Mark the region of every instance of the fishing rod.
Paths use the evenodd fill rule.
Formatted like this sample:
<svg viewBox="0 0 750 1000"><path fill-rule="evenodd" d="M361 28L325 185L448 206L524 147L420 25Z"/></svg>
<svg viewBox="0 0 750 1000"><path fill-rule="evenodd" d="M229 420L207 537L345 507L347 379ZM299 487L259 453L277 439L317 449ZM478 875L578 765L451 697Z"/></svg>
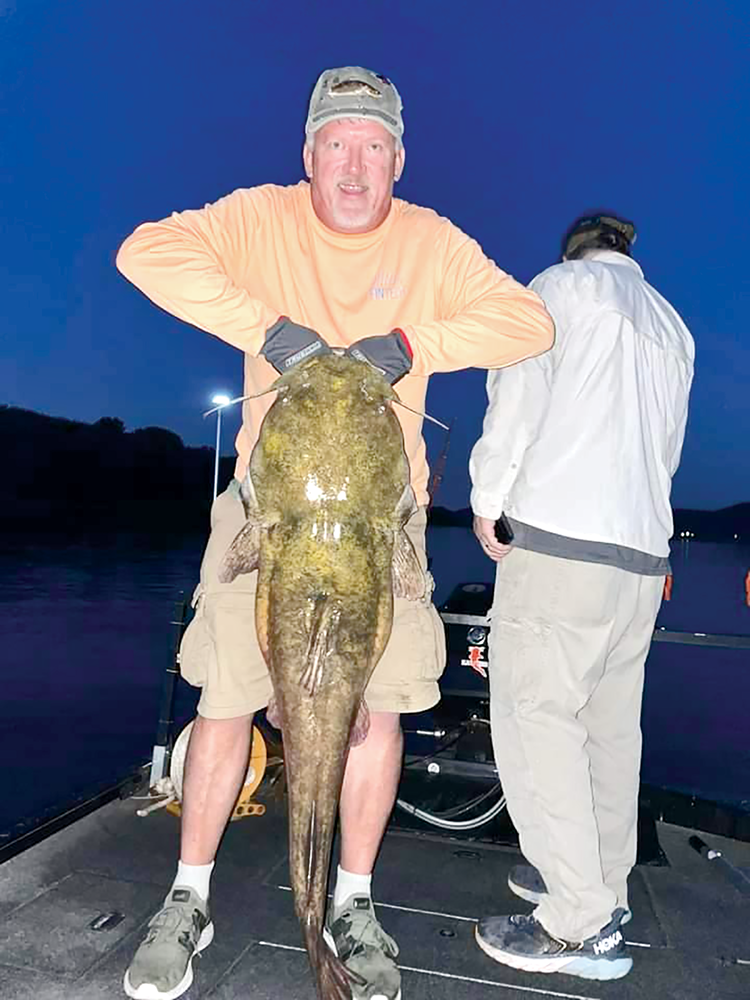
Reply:
<svg viewBox="0 0 750 1000"><path fill-rule="evenodd" d="M173 637L172 654L164 676L157 731L153 748L149 787L156 786L157 782L168 774L172 744L172 732L174 721L174 703L176 684L179 677L179 649L186 624L187 602L184 595L181 591L174 607L173 618L170 624L173 628Z"/></svg>

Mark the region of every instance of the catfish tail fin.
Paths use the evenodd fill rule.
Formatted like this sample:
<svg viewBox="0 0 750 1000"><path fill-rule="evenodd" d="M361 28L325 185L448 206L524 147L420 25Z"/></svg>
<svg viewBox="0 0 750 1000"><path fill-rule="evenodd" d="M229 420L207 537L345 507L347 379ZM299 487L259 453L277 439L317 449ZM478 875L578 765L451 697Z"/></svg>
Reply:
<svg viewBox="0 0 750 1000"><path fill-rule="evenodd" d="M320 930L308 925L304 930L305 943L316 983L319 1000L351 1000L353 984L364 985L359 976L349 970L329 946Z"/></svg>

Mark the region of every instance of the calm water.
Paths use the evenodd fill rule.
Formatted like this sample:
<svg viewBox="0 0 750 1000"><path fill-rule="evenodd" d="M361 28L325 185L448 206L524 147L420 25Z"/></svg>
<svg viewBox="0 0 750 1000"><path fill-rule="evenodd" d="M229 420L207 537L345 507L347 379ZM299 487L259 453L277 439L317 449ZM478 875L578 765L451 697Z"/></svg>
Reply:
<svg viewBox="0 0 750 1000"><path fill-rule="evenodd" d="M59 809L75 796L94 792L151 757L163 673L170 658L172 605L181 590L191 594L197 576L203 540L199 538L162 551L131 544L48 548L28 546L0 556L0 657L4 696L0 710L0 749L4 763L4 793L0 807L0 843L19 822ZM644 708L644 780L712 798L750 802L750 652L655 644L650 658ZM750 610L744 604L744 576L750 566L750 547L693 543L675 545L673 559L675 578L673 601L663 606L658 624L674 630L750 634ZM459 582L493 580L493 568L465 528L432 530L429 543L437 586L435 598L439 604ZM188 718L196 699L182 684L178 714Z"/></svg>

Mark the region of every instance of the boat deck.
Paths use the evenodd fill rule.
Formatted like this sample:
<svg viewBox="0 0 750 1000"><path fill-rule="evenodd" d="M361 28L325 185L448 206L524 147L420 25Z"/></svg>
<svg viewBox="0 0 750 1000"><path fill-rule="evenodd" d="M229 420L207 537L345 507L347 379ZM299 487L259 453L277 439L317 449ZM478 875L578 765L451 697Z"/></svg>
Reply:
<svg viewBox="0 0 750 1000"><path fill-rule="evenodd" d="M562 975L538 976L517 972L492 962L473 942L474 921L480 914L529 910L506 888L507 871L520 859L516 847L488 839L455 839L393 824L385 839L374 882L381 921L400 943L404 1000L528 1000L532 996L584 1000L725 1000L750 998L750 897L721 862L706 860L688 845L689 830L661 823L653 827L659 842L632 874L631 903L635 916L626 929L635 964L631 974L618 982L596 983ZM172 882L178 841L178 820L164 812L138 819L133 798L113 801L0 866L0 997L4 1000L102 1000L120 996L123 973L149 919ZM286 815L283 797L269 803L267 814L232 823L225 836L212 884L212 906L216 940L195 963L195 981L185 1000L317 1000L293 911L286 861ZM702 833L703 838L739 868L750 866L750 844Z"/></svg>

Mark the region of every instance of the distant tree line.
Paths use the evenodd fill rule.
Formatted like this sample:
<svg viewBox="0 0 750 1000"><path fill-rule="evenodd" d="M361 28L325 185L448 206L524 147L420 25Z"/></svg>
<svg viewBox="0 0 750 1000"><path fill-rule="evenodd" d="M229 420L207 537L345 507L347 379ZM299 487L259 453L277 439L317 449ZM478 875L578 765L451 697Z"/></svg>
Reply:
<svg viewBox="0 0 750 1000"><path fill-rule="evenodd" d="M28 530L48 534L84 534L128 530L162 533L181 533L208 528L214 470L214 449L186 447L178 435L161 427L148 427L128 432L120 418L104 417L92 424L44 415L28 410L0 404L0 443L3 474L0 478L0 532L5 533ZM220 490L233 474L234 459L222 458L220 465Z"/></svg>
<svg viewBox="0 0 750 1000"><path fill-rule="evenodd" d="M704 541L750 541L750 503L742 503L714 511L687 509L674 509L674 537L679 538L681 534L689 532L691 538ZM470 508L454 510L436 506L431 509L430 514L431 523L436 526L455 527L471 527L473 516Z"/></svg>
<svg viewBox="0 0 750 1000"><path fill-rule="evenodd" d="M104 417L92 424L55 417L28 410L0 404L0 443L3 473L0 477L0 532L5 535L28 530L45 534L76 535L129 530L165 535L207 530L213 489L214 449L209 447L186 447L177 433L157 426L128 431L120 418ZM675 536L687 531L700 541L750 540L750 503L743 503L717 511L675 510ZM432 525L471 527L471 509L451 510L437 505L429 510ZM225 457L220 460L219 489L224 489L234 472L234 457Z"/></svg>

